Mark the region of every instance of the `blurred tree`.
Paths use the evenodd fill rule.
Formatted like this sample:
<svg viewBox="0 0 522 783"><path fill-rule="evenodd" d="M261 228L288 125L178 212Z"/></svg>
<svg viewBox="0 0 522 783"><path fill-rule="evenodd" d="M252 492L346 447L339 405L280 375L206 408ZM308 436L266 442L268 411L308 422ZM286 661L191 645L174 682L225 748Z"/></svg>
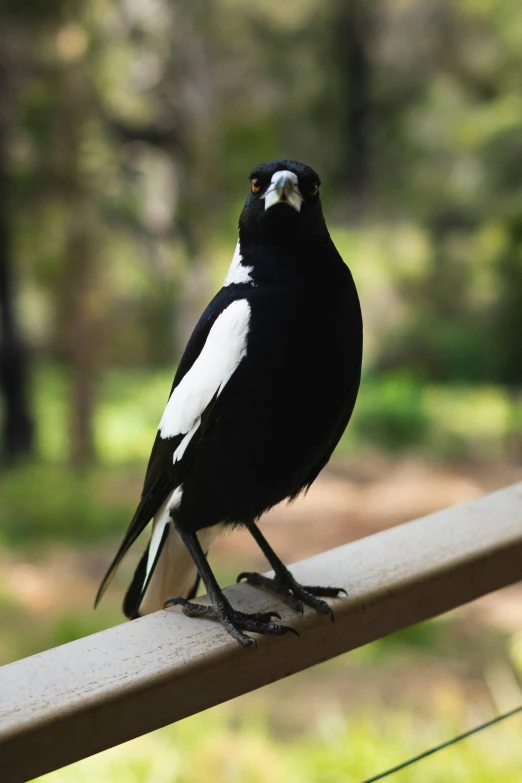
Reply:
<svg viewBox="0 0 522 783"><path fill-rule="evenodd" d="M213 35L216 23L216 3L212 0L194 0L189 4L180 0L170 5L170 53L163 82L158 88L175 126L179 129L177 151L172 150L179 188L179 202L177 212L172 218L185 246L188 262L183 295L178 303L177 334L181 353L208 298L211 254L209 247L212 235L216 230L216 209L212 202L219 198L222 162L219 155L220 119L217 106L219 90L215 77L216 68Z"/></svg>
<svg viewBox="0 0 522 783"><path fill-rule="evenodd" d="M472 0L393 3L389 0L381 2L374 52L376 81L375 104L376 143L371 198L374 212L400 221L407 219L423 227L430 245L429 261L413 286L409 283L402 289L408 318L383 337L377 359L378 366L394 369L406 364L427 378L482 382L493 379L506 382L518 375L513 337L520 325L515 314L522 310L522 290L517 283L518 233L516 227L521 213L520 186L522 153L522 53L518 39L522 18L517 0L479 3ZM509 238L490 249L483 226L493 222L497 234Z"/></svg>
<svg viewBox="0 0 522 783"><path fill-rule="evenodd" d="M208 296L214 264L224 265L251 167L264 159L289 156L307 161L322 173L326 208L335 218L364 290L366 320L376 369L393 370L405 365L427 379L520 382L517 339L522 303L520 280L522 145L522 26L519 0L341 1L263 0L251 5L238 0L122 0L79 4L71 0L32 0L23 4L5 0L1 14L5 36L12 40L13 25L25 28L22 59L29 74L16 91L17 112L12 121L13 153L8 160L11 194L7 227L20 286L24 331L44 360L64 361L71 380L71 457L77 464L94 458L93 416L96 403L96 380L102 365L173 363Z"/></svg>
<svg viewBox="0 0 522 783"><path fill-rule="evenodd" d="M373 25L377 10L376 3L369 4L363 0L353 0L347 3L343 0L336 0L331 17L332 31L332 43L331 50L339 84L338 108L339 136L339 157L336 181L339 189L350 197L356 215L360 213L369 187L372 138L372 70L371 61Z"/></svg>
<svg viewBox="0 0 522 783"><path fill-rule="evenodd" d="M10 62L4 32L0 33L0 322L1 326L0 339L0 387L4 402L2 442L5 461L11 463L32 453L34 444L32 419L29 409L27 381L27 355L15 317L15 304L13 270L13 255L12 251L9 182L10 178L9 165L10 91L11 83Z"/></svg>
<svg viewBox="0 0 522 783"><path fill-rule="evenodd" d="M522 383L522 370L520 341L522 333L522 210L506 222L508 240L500 265L502 281L498 301L495 308L494 335L494 344L496 348L496 367L498 377L504 382L511 385L520 387Z"/></svg>
<svg viewBox="0 0 522 783"><path fill-rule="evenodd" d="M31 266L37 270L44 259L48 243L46 235L53 209L57 212L62 242L53 251L53 265L59 260L59 271L51 276L56 304L56 342L61 347L70 371L71 387L69 438L70 462L76 466L93 461L95 455L92 420L94 409L96 331L95 301L99 289L96 202L89 161L91 128L96 104L91 82L92 70L85 57L88 40L74 3L56 0L45 7L36 2L24 10L13 7L10 19L15 27L23 31L19 44L24 73L19 85L20 127L27 135L20 138L32 145L33 155L26 155L27 164L18 167L17 197L18 213L12 223L17 235L17 251L23 253L24 227L30 236L30 244L27 248Z"/></svg>
<svg viewBox="0 0 522 783"><path fill-rule="evenodd" d="M85 55L88 44L86 31L73 14L58 31L56 43L61 64L59 82L59 105L55 120L56 137L59 141L55 148L60 194L66 213L64 264L60 290L66 354L71 380L69 455L71 464L77 466L89 464L95 460L95 448L93 426L96 388L97 318L97 299L99 292L99 274L100 252L97 198L93 173L86 162L88 139L95 113L95 98Z"/></svg>
<svg viewBox="0 0 522 783"><path fill-rule="evenodd" d="M169 176L173 178L177 195L176 209L169 216L171 233L179 239L184 250L187 264L183 284L183 293L176 305L176 333L179 354L183 350L197 319L207 300L209 288L211 251L207 248L217 224L221 161L220 156L220 118L217 106L219 90L215 76L215 52L216 2L212 0L194 0L189 5L179 0L163 6L164 33L168 41L161 67L161 77L156 84L148 109L147 121L138 123L121 115L109 114L106 118L108 128L126 143L137 142L159 148L168 156ZM150 46L157 47L157 40L150 37L149 20L138 14L129 18L132 36L138 41L141 49L151 55Z"/></svg>

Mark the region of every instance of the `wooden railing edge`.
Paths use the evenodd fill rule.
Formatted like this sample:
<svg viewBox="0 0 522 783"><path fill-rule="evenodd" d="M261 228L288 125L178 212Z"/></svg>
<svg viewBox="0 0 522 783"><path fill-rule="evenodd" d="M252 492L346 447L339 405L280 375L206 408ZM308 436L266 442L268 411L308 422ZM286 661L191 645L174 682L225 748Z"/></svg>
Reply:
<svg viewBox="0 0 522 783"><path fill-rule="evenodd" d="M332 584L346 588L348 596L333 601L335 624L307 609L301 617L270 595L242 583L226 589L230 602L245 611L265 611L275 607L284 622L299 630L300 637L260 637L257 649L241 649L216 622L187 619L178 609L171 609L89 636L0 668L0 778L3 783L21 783L287 676L518 581L522 576L522 482L484 497L396 527L315 556L291 567L300 582L311 584Z"/></svg>

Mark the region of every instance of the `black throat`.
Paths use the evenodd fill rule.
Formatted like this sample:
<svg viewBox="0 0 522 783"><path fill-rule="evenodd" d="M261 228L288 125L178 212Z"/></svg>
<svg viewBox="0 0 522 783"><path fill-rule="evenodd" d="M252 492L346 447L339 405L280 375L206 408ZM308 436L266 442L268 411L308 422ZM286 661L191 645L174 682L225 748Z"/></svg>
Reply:
<svg viewBox="0 0 522 783"><path fill-rule="evenodd" d="M243 229L240 224L239 236L242 265L251 269L250 276L255 285L295 285L299 287L306 285L321 285L321 280L325 265L330 268L342 262L323 222L312 231L301 225L276 227L272 230L266 230L266 223L261 232Z"/></svg>

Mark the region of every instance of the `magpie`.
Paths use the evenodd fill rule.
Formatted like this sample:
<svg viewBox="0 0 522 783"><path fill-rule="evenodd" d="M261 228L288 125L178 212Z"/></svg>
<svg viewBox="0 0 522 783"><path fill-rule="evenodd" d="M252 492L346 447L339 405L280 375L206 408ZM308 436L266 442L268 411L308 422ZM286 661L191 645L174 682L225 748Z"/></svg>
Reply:
<svg viewBox="0 0 522 783"><path fill-rule="evenodd" d="M273 622L281 617L275 612L248 614L234 609L221 590L207 560L209 546L219 530L245 525L274 569L274 578L246 571L238 579L273 591L298 612L306 605L334 618L326 597L338 597L340 588L300 585L271 548L256 523L264 512L285 499L291 500L310 487L331 456L351 417L359 388L362 357L362 317L357 291L351 274L330 237L322 212L319 177L311 167L292 160L275 160L258 165L250 175L250 190L239 219L239 237L228 275L197 324L182 356L152 449L139 504L122 543L97 593L97 605L124 555L151 521L151 537L124 598L123 610L129 620L171 605L180 605L187 616L219 619L227 631L243 646L256 644L246 632L280 635L296 630ZM207 606L193 601L202 579L211 603Z"/></svg>

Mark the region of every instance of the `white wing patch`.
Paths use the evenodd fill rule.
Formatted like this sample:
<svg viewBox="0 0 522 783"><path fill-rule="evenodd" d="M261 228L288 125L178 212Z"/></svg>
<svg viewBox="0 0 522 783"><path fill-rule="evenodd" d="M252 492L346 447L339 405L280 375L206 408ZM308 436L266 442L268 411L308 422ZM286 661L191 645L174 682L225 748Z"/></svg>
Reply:
<svg viewBox="0 0 522 783"><path fill-rule="evenodd" d="M173 462L181 459L191 439L199 427L203 413L215 395L219 395L246 353L251 310L247 300L242 299L233 302L220 314L211 329L201 353L190 370L174 390L168 402L159 425L160 434L163 439L171 438L181 434L185 436L174 453Z"/></svg>
<svg viewBox="0 0 522 783"><path fill-rule="evenodd" d="M235 284L244 284L253 283L251 275L253 268L252 266L244 266L241 262L243 259L241 252L239 239L238 240L232 261L226 278L223 285L225 287Z"/></svg>

